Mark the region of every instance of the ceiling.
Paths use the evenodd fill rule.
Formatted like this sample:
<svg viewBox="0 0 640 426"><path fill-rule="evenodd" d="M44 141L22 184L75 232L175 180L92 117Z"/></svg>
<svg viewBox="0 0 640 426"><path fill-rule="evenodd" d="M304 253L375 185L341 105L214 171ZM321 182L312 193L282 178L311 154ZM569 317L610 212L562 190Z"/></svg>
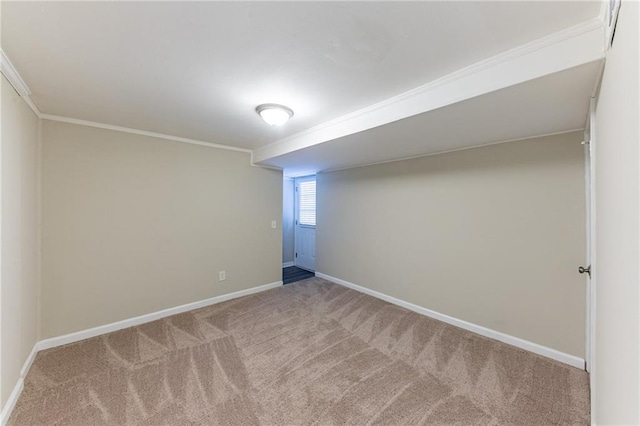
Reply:
<svg viewBox="0 0 640 426"><path fill-rule="evenodd" d="M349 114L434 81L479 62L598 17L602 8L598 1L541 2L61 2L2 2L2 49L31 91L30 98L44 115L76 119L254 150L268 147ZM514 86L475 100L475 93L443 108L375 125L372 129L323 140L321 146L298 148L262 158L261 164L287 168L287 175L302 170L318 171L422 154L542 132L570 130L584 120L588 98L598 72L581 61L574 70L527 83L519 80L502 86ZM273 129L261 121L254 111L257 104L274 102L290 106L296 113L287 125ZM459 130L460 114L478 119L490 130L507 123L500 131L486 131L470 138ZM540 110L537 126L522 117L507 121L502 114L487 114L487 109L515 114L519 111ZM549 112L545 102L559 101L559 94L571 101L557 115ZM448 135L436 142L418 137L420 133ZM354 151L333 162L339 147ZM392 134L397 143L388 144Z"/></svg>
<svg viewBox="0 0 640 426"><path fill-rule="evenodd" d="M596 61L493 92L428 112L319 144L266 160L263 164L285 169L288 176L303 176L322 171L340 169L408 158L495 143L583 129L588 112L591 93L600 69L600 62Z"/></svg>

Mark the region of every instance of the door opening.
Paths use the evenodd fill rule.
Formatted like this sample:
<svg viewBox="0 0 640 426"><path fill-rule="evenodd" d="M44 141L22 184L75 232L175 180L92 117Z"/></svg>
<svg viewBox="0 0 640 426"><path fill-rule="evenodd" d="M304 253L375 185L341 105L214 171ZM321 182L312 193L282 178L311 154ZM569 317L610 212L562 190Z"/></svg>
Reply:
<svg viewBox="0 0 640 426"><path fill-rule="evenodd" d="M295 244L294 263L297 267L311 271L315 271L315 249L316 227L316 176L306 176L295 179Z"/></svg>

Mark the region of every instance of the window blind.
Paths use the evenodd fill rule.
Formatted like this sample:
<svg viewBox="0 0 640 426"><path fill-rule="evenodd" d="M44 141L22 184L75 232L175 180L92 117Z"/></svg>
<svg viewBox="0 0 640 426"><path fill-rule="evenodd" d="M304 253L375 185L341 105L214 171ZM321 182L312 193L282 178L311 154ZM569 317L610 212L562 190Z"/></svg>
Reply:
<svg viewBox="0 0 640 426"><path fill-rule="evenodd" d="M299 208L299 216L298 220L300 225L312 226L316 225L316 180L307 180L299 182L298 186Z"/></svg>

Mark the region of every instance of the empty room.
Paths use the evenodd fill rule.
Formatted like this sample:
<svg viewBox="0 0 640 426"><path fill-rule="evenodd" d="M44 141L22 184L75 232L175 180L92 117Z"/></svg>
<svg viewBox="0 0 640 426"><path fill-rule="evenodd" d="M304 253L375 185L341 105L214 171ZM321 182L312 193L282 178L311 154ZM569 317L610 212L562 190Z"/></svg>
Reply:
<svg viewBox="0 0 640 426"><path fill-rule="evenodd" d="M126 2L1 1L0 288L0 425L470 425L640 425L640 3L630 0L586 1L335 1Z"/></svg>

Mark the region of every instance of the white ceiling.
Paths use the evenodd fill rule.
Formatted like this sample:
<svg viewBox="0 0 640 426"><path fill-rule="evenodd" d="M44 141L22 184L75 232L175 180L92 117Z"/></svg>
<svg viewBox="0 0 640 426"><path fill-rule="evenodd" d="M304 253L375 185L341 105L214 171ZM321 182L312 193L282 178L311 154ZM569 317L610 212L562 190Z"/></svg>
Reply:
<svg viewBox="0 0 640 426"><path fill-rule="evenodd" d="M264 161L263 164L285 169L288 176L303 176L322 171L346 168L448 151L499 142L583 129L588 112L590 98L600 67L600 62L596 61L543 77L421 114L368 130L319 144Z"/></svg>
<svg viewBox="0 0 640 426"><path fill-rule="evenodd" d="M474 63L598 16L599 2L282 2L187 3L155 2L2 2L2 48L31 90L31 98L43 113L126 127L250 149L258 148L432 81ZM479 134L474 143L518 137L543 129L566 129L579 124L585 112L585 95L594 78L594 68L586 66L501 91L408 119L291 154L264 163L298 168L306 157L321 166L333 168L378 161L458 147L468 143L472 124ZM294 118L283 128L270 128L253 112L256 105L267 102L283 103L296 110ZM526 121L527 111L539 111L535 119L549 122L535 129ZM397 137L407 142L393 146ZM340 161L327 162L332 156Z"/></svg>

